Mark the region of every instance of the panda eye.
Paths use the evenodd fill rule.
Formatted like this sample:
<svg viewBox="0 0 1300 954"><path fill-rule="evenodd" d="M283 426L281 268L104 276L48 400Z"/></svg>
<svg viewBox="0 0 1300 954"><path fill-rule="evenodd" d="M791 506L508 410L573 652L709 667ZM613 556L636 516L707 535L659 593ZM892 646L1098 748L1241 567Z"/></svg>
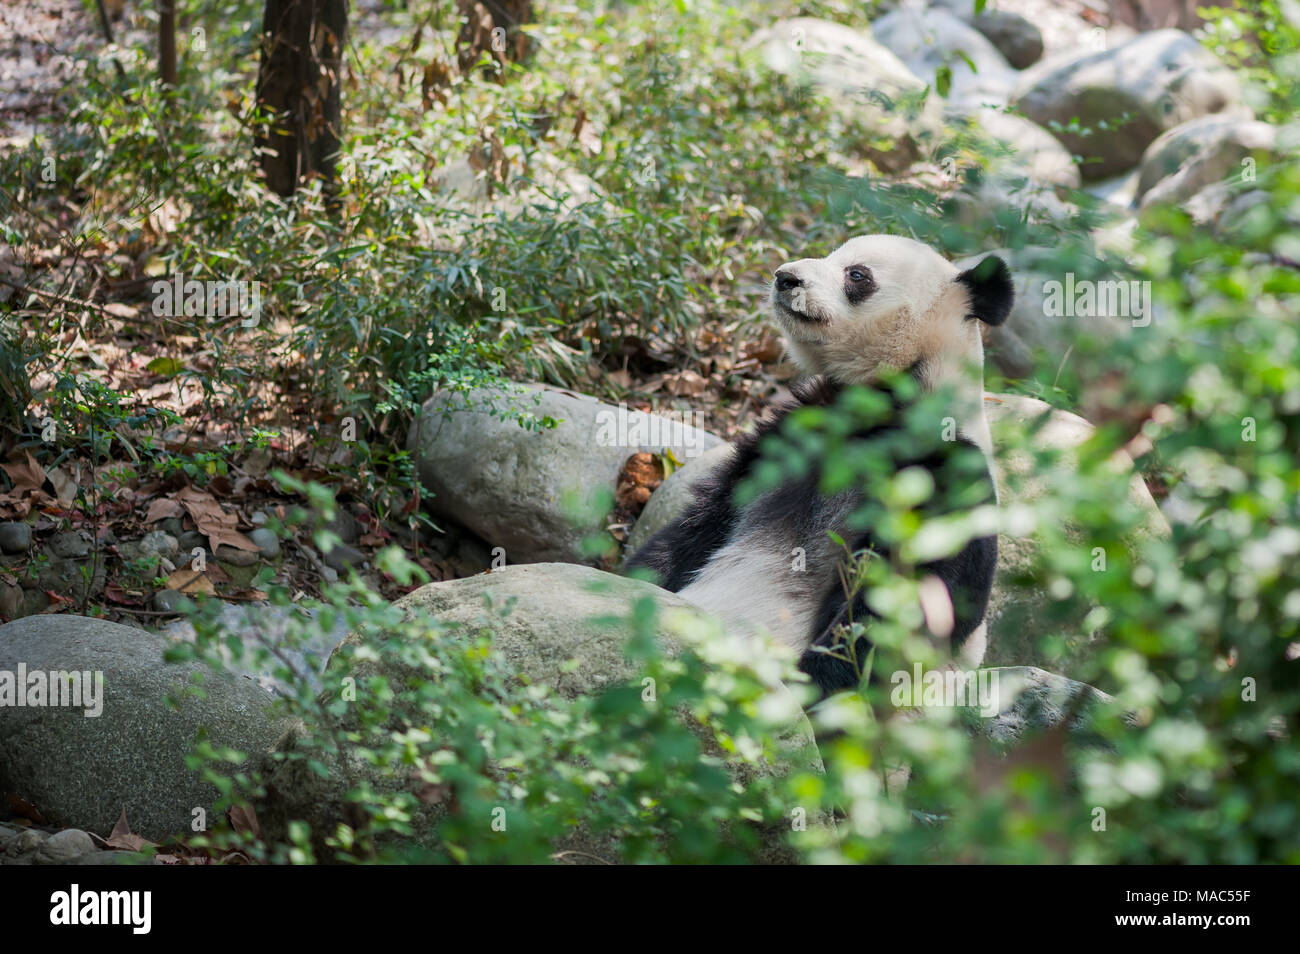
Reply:
<svg viewBox="0 0 1300 954"><path fill-rule="evenodd" d="M848 270L847 275L851 282L858 283L867 282L871 280L871 274L869 270L859 267L853 267Z"/></svg>

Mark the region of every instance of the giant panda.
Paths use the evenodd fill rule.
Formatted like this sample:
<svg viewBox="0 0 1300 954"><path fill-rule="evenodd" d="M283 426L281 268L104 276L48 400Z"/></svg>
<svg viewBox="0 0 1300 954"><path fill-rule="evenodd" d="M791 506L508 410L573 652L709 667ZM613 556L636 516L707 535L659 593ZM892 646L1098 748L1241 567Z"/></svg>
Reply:
<svg viewBox="0 0 1300 954"><path fill-rule="evenodd" d="M787 416L802 405L833 405L843 389L853 386L881 387L888 370L909 375L922 390L953 394L956 443L973 446L983 453L988 502L996 502L989 428L983 412L983 354L981 324L998 325L1009 315L1015 292L1006 263L992 255L963 272L926 244L901 236L867 235L850 239L825 258L806 258L779 266L770 287L769 306L793 360L808 377L792 387L792 398L732 446L729 457L693 487L694 501L629 560L629 566L650 569L660 584L719 617L734 630L766 630L799 653L799 666L825 695L857 686L861 675L844 653L824 651L842 644L844 623L870 620L863 593L848 601L839 571L845 549L829 536L834 530L854 552L880 548L869 529L851 528L846 521L863 499L861 494L822 495L817 472L764 492L742 508L735 501L735 489L754 469L763 437L780 431ZM952 602L951 642L964 662L975 667L982 661L986 640L985 616L997 558L996 535L973 538L957 555L918 568L942 581ZM937 471L944 463L932 454L908 463ZM803 572L792 568L794 548L804 548Z"/></svg>

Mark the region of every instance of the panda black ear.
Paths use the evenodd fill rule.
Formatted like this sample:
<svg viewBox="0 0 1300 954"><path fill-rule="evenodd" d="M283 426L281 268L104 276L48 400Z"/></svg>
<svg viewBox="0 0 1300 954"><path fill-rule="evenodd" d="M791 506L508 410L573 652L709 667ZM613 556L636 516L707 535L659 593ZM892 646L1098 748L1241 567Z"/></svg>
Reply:
<svg viewBox="0 0 1300 954"><path fill-rule="evenodd" d="M969 316L994 326L1002 324L1008 316L1014 302L1014 286L1010 272L1005 262L997 256L988 256L973 267L960 273L955 280L967 286L969 297Z"/></svg>

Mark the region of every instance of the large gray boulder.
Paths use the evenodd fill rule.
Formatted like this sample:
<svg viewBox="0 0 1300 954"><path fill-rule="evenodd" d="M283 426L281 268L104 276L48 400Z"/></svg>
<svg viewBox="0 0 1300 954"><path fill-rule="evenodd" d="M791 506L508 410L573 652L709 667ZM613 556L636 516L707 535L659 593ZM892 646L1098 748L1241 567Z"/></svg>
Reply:
<svg viewBox="0 0 1300 954"><path fill-rule="evenodd" d="M1061 656L1047 656L1040 645L1040 637L1058 631L1060 625L1047 617L1046 608L1056 601L1036 583L1024 584L1025 579L1033 580L1032 567L1039 546L1035 535L999 534L999 562L988 612L989 634L985 663L993 665L1042 665L1056 670L1089 652L1095 635L1081 631L1070 634ZM1000 505L1004 510L1041 499L1047 483L1031 474L1031 457L1023 451L999 452L999 448L1015 447L1026 441L1031 449L1050 449L1063 452L1057 467L1067 471L1076 466L1072 451L1091 436L1094 428L1084 419L1031 398L1004 394L985 394L985 407L995 447L995 473L1000 489ZM693 498L692 488L725 460L728 448L722 448L673 473L650 498L628 540L625 557L630 557L659 529L671 522ZM1131 543L1135 545L1144 537L1168 534L1167 524L1140 475L1133 472L1129 486L1130 501L1147 519ZM1118 454L1115 466L1133 471L1132 460Z"/></svg>
<svg viewBox="0 0 1300 954"><path fill-rule="evenodd" d="M987 234L994 225L1006 234L1020 234L1027 224L1053 224L1057 228L1065 227L1078 210L1073 203L1060 198L1055 187L1033 179L1022 170L1007 168L965 183L959 191L953 194L944 208L946 218L955 225L974 234Z"/></svg>
<svg viewBox="0 0 1300 954"><path fill-rule="evenodd" d="M934 86L940 70L946 68L950 74L951 85L944 97L950 110L974 111L986 104L1000 105L1007 102L1017 82L1017 74L995 46L975 28L945 9L901 7L884 15L872 23L872 32L877 40L901 59L914 74Z"/></svg>
<svg viewBox="0 0 1300 954"><path fill-rule="evenodd" d="M403 610L426 613L440 622L468 627L491 625L494 646L517 673L533 682L549 686L566 698L589 695L634 675L622 649L631 631L622 625L606 629L597 620L626 615L636 600L651 597L662 610L693 611L689 603L652 585L576 564L543 563L513 566L477 576L423 586L394 603ZM658 635L674 654L680 647L671 631L664 627ZM353 634L344 642L356 646L363 637ZM492 612L491 605L503 609L509 600L509 612Z"/></svg>
<svg viewBox="0 0 1300 954"><path fill-rule="evenodd" d="M707 644L736 647L735 641L724 636L687 601L650 584L578 565L550 563L511 566L487 574L424 586L393 604L412 618L431 618L451 628L445 639L485 629L491 633L493 647L520 678L571 700L622 684L640 685L639 675L624 653L633 630L628 617L636 602L649 598L658 606L658 637L667 654L676 655L686 643L707 653ZM341 770L334 764L327 779L307 770L300 760L280 763L268 782L268 801L258 810L264 829L272 839L282 837L289 819L305 820L316 835L330 832L347 816ZM786 715L785 728L779 732L782 754L778 764L729 763L739 784L759 774L797 770L824 771L812 731L796 697L770 671L765 679L772 703ZM350 675L360 684L377 672L398 690L413 676L431 676L381 653L376 656L346 672L332 663L331 672L337 680ZM578 831L554 847L568 859L597 858L613 861L618 857L616 841ZM419 778L397 779L347 752L353 773L380 791L391 793L405 786L420 788ZM438 801L422 803L409 844L439 850L426 836L447 809ZM770 860L788 860L782 832L772 832L767 854ZM723 759L707 730L691 720L705 751ZM345 641L345 647L374 646L370 638L353 633ZM281 748L287 754L301 742L287 738Z"/></svg>
<svg viewBox="0 0 1300 954"><path fill-rule="evenodd" d="M1137 192L1142 207L1167 204L1179 205L1208 187L1221 185L1226 188L1234 182L1253 179L1258 161L1273 158L1278 133L1273 125L1257 121L1214 116L1191 121L1168 131L1154 141L1143 156Z"/></svg>
<svg viewBox="0 0 1300 954"><path fill-rule="evenodd" d="M954 223L978 232L987 231L991 223L998 223L1010 234L1016 234L1027 223L1065 222L1077 214L1077 208L1062 197L1062 189L1079 189L1081 178L1075 159L1058 139L1034 122L1003 109L983 107L975 109L949 110L954 120L967 125L972 133L994 139L997 144L991 152L989 166L977 176L969 177L950 199L948 213Z"/></svg>
<svg viewBox="0 0 1300 954"><path fill-rule="evenodd" d="M0 674L71 672L102 673L101 713L88 717L94 706L0 706L0 789L16 793L35 805L49 822L109 834L124 808L133 831L152 840L190 832L195 808L210 812L219 794L184 763L201 734L217 747L229 747L250 756L244 767L261 758L294 723L273 709L273 697L243 677L217 676L200 664L168 664L162 659L169 642L156 634L101 620L69 615L40 615L0 625ZM184 691L196 679L202 679L205 699Z"/></svg>
<svg viewBox="0 0 1300 954"><path fill-rule="evenodd" d="M1012 153L1000 164L1010 171L1021 172L1032 181L1050 186L1060 186L1072 189L1080 187L1081 178L1073 156L1056 137L1035 123L1021 116L1003 110L987 108L973 114L972 122L980 130L1008 147Z"/></svg>
<svg viewBox="0 0 1300 954"><path fill-rule="evenodd" d="M871 31L808 17L800 17L778 21L757 33L748 44L766 68L802 86L815 88L830 99L846 116L863 124L873 138L887 137L898 142L895 149L874 152L863 143L873 159L886 168L904 167L924 152L924 147L942 132L942 99L932 91L926 95L927 83L910 70L889 48L874 38Z"/></svg>
<svg viewBox="0 0 1300 954"><path fill-rule="evenodd" d="M320 674L332 652L348 634L342 617L336 617L332 630L325 630L317 623L321 610L317 607L281 606L266 603L236 604L221 603L212 622L224 636L236 636L245 649L238 657L225 643L219 649L227 670L251 679L268 692L283 696L294 696L301 681L317 692L321 687ZM189 618L172 620L160 628L161 635L176 642L196 643L197 637L195 625ZM275 673L284 664L295 674L287 681ZM273 654L264 660L257 658L258 650L265 650Z"/></svg>
<svg viewBox="0 0 1300 954"><path fill-rule="evenodd" d="M614 544L606 529L608 513L598 505L600 490L613 495L620 469L631 455L644 451L659 453L671 449L679 460L689 460L719 443L716 437L688 423L605 404L592 397L530 383L504 394L485 389L453 393L441 392L426 402L410 431L408 444L424 486L434 494L428 505L436 515L452 519L476 533L492 547L503 547L508 563L589 560L582 544L593 537ZM555 428L524 428L510 413L555 418Z"/></svg>
<svg viewBox="0 0 1300 954"><path fill-rule="evenodd" d="M1085 179L1098 180L1108 178L1135 166L1149 144L1163 132L1196 117L1240 109L1240 86L1233 73L1189 35L1176 30L1160 30L1140 35L1116 47L1043 62L1023 74L1015 103L1028 118L1052 130L1071 152L1086 158L1081 170ZM1076 118L1082 130L1053 129L1053 124L1068 127ZM1128 121L1118 121L1126 113Z"/></svg>

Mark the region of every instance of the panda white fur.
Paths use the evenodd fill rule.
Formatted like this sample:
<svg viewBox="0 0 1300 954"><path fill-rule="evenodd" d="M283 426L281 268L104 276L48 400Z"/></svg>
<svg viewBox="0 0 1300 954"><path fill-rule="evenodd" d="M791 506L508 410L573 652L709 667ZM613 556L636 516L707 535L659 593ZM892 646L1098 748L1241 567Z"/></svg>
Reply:
<svg viewBox="0 0 1300 954"><path fill-rule="evenodd" d="M985 456L989 500L995 500L989 430L983 411L983 353L980 323L1001 324L1011 309L1014 291L1006 264L993 256L962 272L927 245L907 238L874 234L851 239L825 258L794 261L776 269L769 304L793 358L810 377L793 388L793 399L734 445L729 459L694 486L695 502L647 542L628 564L653 570L662 584L741 630L764 628L800 653L800 666L825 694L857 685L858 673L841 655L812 650L837 645L845 622L870 619L862 594L849 604L839 573L843 551L828 535L834 530L856 551L880 548L868 530L850 529L845 522L863 498L850 491L830 497L818 493L819 472L767 492L738 509L733 492L758 460L761 438L779 430L787 414L803 405L831 405L844 387L877 386L883 369L906 371L926 390L948 385L956 403L950 414L958 424L958 442L976 446ZM985 642L984 616L996 566L996 536L973 538L959 554L919 568L943 582L953 603L952 645L971 666L982 661ZM795 547L806 553L802 572L792 565ZM928 458L906 462L936 470L942 462Z"/></svg>

